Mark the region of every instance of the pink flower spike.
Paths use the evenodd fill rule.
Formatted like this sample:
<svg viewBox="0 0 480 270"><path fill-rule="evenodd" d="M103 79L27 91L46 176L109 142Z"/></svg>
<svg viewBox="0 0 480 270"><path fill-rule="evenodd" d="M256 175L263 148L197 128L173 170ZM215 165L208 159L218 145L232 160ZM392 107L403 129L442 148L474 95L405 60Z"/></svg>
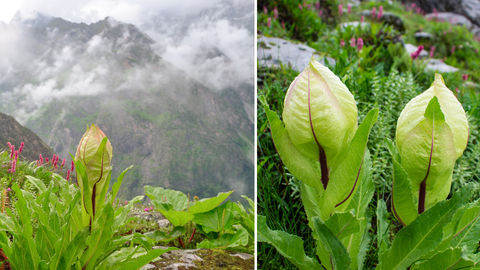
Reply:
<svg viewBox="0 0 480 270"><path fill-rule="evenodd" d="M126 205L128 205L128 201L126 199L124 203Z"/></svg>
<svg viewBox="0 0 480 270"><path fill-rule="evenodd" d="M267 21L267 27L270 28L271 26L271 17L269 17Z"/></svg>
<svg viewBox="0 0 480 270"><path fill-rule="evenodd" d="M323 10L319 10L318 15L320 18L323 14Z"/></svg>
<svg viewBox="0 0 480 270"><path fill-rule="evenodd" d="M381 18L383 15L383 6L381 6L380 5L378 14L377 19L381 19Z"/></svg>
<svg viewBox="0 0 480 270"><path fill-rule="evenodd" d="M281 24L282 28L285 29L285 22L282 21Z"/></svg>
<svg viewBox="0 0 480 270"><path fill-rule="evenodd" d="M469 80L468 79L468 74L463 74L462 77L463 81Z"/></svg>
<svg viewBox="0 0 480 270"><path fill-rule="evenodd" d="M363 48L364 42L363 44L363 39L359 37L357 40L357 47L359 51Z"/></svg>
<svg viewBox="0 0 480 270"><path fill-rule="evenodd" d="M373 7L371 13L372 17L375 18L376 16L376 7Z"/></svg>
<svg viewBox="0 0 480 270"><path fill-rule="evenodd" d="M350 40L350 46L352 47L356 47L356 41L355 37L352 37Z"/></svg>
<svg viewBox="0 0 480 270"><path fill-rule="evenodd" d="M435 17L438 17L438 11L435 7L433 10L433 12Z"/></svg>
<svg viewBox="0 0 480 270"><path fill-rule="evenodd" d="M11 190L11 188L7 188L7 192L10 192Z"/></svg>
<svg viewBox="0 0 480 270"><path fill-rule="evenodd" d="M320 2L316 2L315 5L316 9L320 9Z"/></svg>
<svg viewBox="0 0 480 270"><path fill-rule="evenodd" d="M45 158L45 162L48 163L49 163L49 158L47 158L49 157Z"/></svg>
<svg viewBox="0 0 480 270"><path fill-rule="evenodd" d="M18 157L19 153L17 149L14 153L15 157L15 160L18 160Z"/></svg>
<svg viewBox="0 0 480 270"><path fill-rule="evenodd" d="M298 7L301 11L303 8L304 7L300 4L299 3Z"/></svg>
<svg viewBox="0 0 480 270"><path fill-rule="evenodd" d="M264 14L267 14L268 12L268 10L266 6L264 6L263 9Z"/></svg>
<svg viewBox="0 0 480 270"><path fill-rule="evenodd" d="M11 149L12 148L12 144L9 142L7 142L8 147Z"/></svg>
<svg viewBox="0 0 480 270"><path fill-rule="evenodd" d="M364 16L362 15L360 19L360 22L363 23L364 21Z"/></svg>
<svg viewBox="0 0 480 270"><path fill-rule="evenodd" d="M146 212L149 212L149 208L144 208L145 213Z"/></svg>
<svg viewBox="0 0 480 270"><path fill-rule="evenodd" d="M66 180L68 181L70 177L71 171L69 170L67 171Z"/></svg>
<svg viewBox="0 0 480 270"><path fill-rule="evenodd" d="M454 54L456 49L456 47L454 44L451 48L451 54Z"/></svg>
<svg viewBox="0 0 480 270"><path fill-rule="evenodd" d="M343 5L341 4L338 5L339 15L342 16L343 12Z"/></svg>
<svg viewBox="0 0 480 270"><path fill-rule="evenodd" d="M342 38L342 40L340 40L340 46L343 47L345 46L345 42Z"/></svg>
<svg viewBox="0 0 480 270"><path fill-rule="evenodd" d="M435 50L435 46L432 46L430 49L430 53L429 54L430 58L433 58Z"/></svg>
<svg viewBox="0 0 480 270"><path fill-rule="evenodd" d="M64 167L66 160L66 159L65 157L62 161L61 166L62 167Z"/></svg>
<svg viewBox="0 0 480 270"><path fill-rule="evenodd" d="M24 146L24 142L21 142L21 144L18 151L19 151L19 153L20 155L22 151Z"/></svg>
<svg viewBox="0 0 480 270"><path fill-rule="evenodd" d="M350 14L351 12L351 7L352 9L351 3L348 3L347 6L347 13Z"/></svg>
<svg viewBox="0 0 480 270"><path fill-rule="evenodd" d="M273 12L274 14L274 18L277 19L278 19L278 11L277 7L275 7Z"/></svg>
<svg viewBox="0 0 480 270"><path fill-rule="evenodd" d="M69 169L73 172L75 167L74 162L72 159L71 164L71 169Z"/></svg>

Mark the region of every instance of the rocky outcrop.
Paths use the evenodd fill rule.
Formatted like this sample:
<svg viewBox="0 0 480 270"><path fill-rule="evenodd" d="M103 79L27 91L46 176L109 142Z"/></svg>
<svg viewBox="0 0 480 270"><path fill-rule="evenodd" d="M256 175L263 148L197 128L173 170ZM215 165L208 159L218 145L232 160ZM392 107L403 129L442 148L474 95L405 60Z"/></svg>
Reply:
<svg viewBox="0 0 480 270"><path fill-rule="evenodd" d="M281 38L258 36L258 47L257 54L259 66L268 67L278 67L282 64L286 66L289 66L293 69L300 72L307 66L312 56L315 56L316 50L304 44L296 43ZM319 61L323 63L327 60L330 65L335 65L335 60L328 57L319 57Z"/></svg>
<svg viewBox="0 0 480 270"><path fill-rule="evenodd" d="M432 13L435 9L439 12L449 12L464 16L466 18L472 23L480 27L480 0L416 0L414 1L408 1L408 3L414 3L422 9L427 13Z"/></svg>
<svg viewBox="0 0 480 270"><path fill-rule="evenodd" d="M38 159L39 153L46 157L52 156L52 151L49 146L38 137L34 132L18 123L14 118L6 114L0 113L0 149L8 150L7 143L9 142L14 145L18 148L23 141L25 145L21 154L21 156L31 161Z"/></svg>

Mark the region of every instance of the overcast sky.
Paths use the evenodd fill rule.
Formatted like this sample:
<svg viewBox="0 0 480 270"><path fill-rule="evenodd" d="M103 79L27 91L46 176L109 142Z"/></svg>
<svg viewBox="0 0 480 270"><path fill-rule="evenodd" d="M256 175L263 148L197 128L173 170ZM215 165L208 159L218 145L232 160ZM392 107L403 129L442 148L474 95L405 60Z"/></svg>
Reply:
<svg viewBox="0 0 480 270"><path fill-rule="evenodd" d="M15 1L3 1L0 5L0 20L6 23L10 21L17 11L21 9L22 15L30 14L35 11L53 16L60 17L76 22L85 22L87 23L97 21L107 16L112 16L118 20L139 25L143 23L143 19L147 18L156 13L167 10L173 13L188 13L192 11L196 11L214 6L220 0L134 0L75 0L71 1L57 0L19 0ZM239 2L243 0L230 0L234 2Z"/></svg>

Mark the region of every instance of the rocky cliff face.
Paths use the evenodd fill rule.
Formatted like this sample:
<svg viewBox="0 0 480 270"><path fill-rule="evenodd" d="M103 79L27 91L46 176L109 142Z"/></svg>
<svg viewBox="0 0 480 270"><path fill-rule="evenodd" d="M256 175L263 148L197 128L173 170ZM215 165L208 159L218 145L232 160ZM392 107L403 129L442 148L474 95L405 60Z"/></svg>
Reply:
<svg viewBox="0 0 480 270"><path fill-rule="evenodd" d="M9 24L0 28L0 37L10 35L17 44L20 54L12 47L10 56L4 55L10 60L0 64L0 71L7 75L0 79L0 111L9 112L34 131L62 156L74 153L76 145L88 124L94 123L100 126L110 138L114 149L114 178L126 167L133 163L134 167L126 176L121 193L126 197L142 194L144 185L155 185L178 189L200 197L213 195L220 191L235 189L238 194L253 195L253 108L246 105L250 99L253 105L253 82L248 82L232 88L212 91L199 80L176 68L170 63L162 60L153 47L155 42L135 26L122 23L110 18L92 24L74 23L58 18L40 15L26 20L18 16Z"/></svg>
<svg viewBox="0 0 480 270"><path fill-rule="evenodd" d="M17 122L14 118L6 114L0 113L0 149L9 151L7 144L9 142L17 147L16 148L17 150L21 143L22 142L26 143L21 155L25 158L30 161L37 160L40 153L41 154L46 157L52 156L52 151L50 147L45 143L33 132L29 129L24 127Z"/></svg>

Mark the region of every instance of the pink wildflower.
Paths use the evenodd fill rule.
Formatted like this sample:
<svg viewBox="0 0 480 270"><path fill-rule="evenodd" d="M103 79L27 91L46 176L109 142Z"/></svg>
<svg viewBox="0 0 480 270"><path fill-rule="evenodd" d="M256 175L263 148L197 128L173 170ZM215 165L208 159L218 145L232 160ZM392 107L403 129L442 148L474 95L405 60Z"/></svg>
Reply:
<svg viewBox="0 0 480 270"><path fill-rule="evenodd" d="M319 10L318 15L320 18L323 14L323 10Z"/></svg>
<svg viewBox="0 0 480 270"><path fill-rule="evenodd" d="M128 201L126 200L125 199L124 205L128 205Z"/></svg>
<svg viewBox="0 0 480 270"><path fill-rule="evenodd" d="M451 54L454 54L456 49L456 47L454 44L451 48Z"/></svg>
<svg viewBox="0 0 480 270"><path fill-rule="evenodd" d="M285 22L282 21L281 24L282 28L285 29Z"/></svg>
<svg viewBox="0 0 480 270"><path fill-rule="evenodd" d="M356 47L356 41L355 37L352 37L350 40L350 46L352 47Z"/></svg>
<svg viewBox="0 0 480 270"><path fill-rule="evenodd" d="M75 167L74 162L72 159L71 165L71 169L69 169L73 172Z"/></svg>
<svg viewBox="0 0 480 270"><path fill-rule="evenodd" d="M462 78L464 81L468 80L468 74L464 74L463 73Z"/></svg>
<svg viewBox="0 0 480 270"><path fill-rule="evenodd" d="M263 6L263 10L264 14L267 14L268 12L268 10L266 6Z"/></svg>
<svg viewBox="0 0 480 270"><path fill-rule="evenodd" d="M304 7L300 4L299 3L298 7L301 11L303 8Z"/></svg>
<svg viewBox="0 0 480 270"><path fill-rule="evenodd" d="M383 15L383 6L381 6L380 5L378 14L377 19L381 19L381 18Z"/></svg>
<svg viewBox="0 0 480 270"><path fill-rule="evenodd" d="M149 212L149 208L144 208L145 213L146 212Z"/></svg>
<svg viewBox="0 0 480 270"><path fill-rule="evenodd" d="M66 160L66 159L65 157L62 161L61 166L62 167L64 167Z"/></svg>
<svg viewBox="0 0 480 270"><path fill-rule="evenodd" d="M351 12L351 7L352 9L351 3L348 3L347 6L347 13L350 14Z"/></svg>
<svg viewBox="0 0 480 270"><path fill-rule="evenodd" d="M375 18L376 16L376 7L373 7L371 13L372 13L372 17Z"/></svg>
<svg viewBox="0 0 480 270"><path fill-rule="evenodd" d="M278 10L276 6L275 7L273 12L274 14L274 18L277 19L278 19Z"/></svg>
<svg viewBox="0 0 480 270"><path fill-rule="evenodd" d="M69 170L67 171L66 180L68 181L70 177L71 171Z"/></svg>
<svg viewBox="0 0 480 270"><path fill-rule="evenodd" d="M360 19L360 22L363 23L364 21L364 16L362 15Z"/></svg>
<svg viewBox="0 0 480 270"><path fill-rule="evenodd" d="M18 157L19 153L17 149L14 153L15 159L16 160L18 160Z"/></svg>
<svg viewBox="0 0 480 270"><path fill-rule="evenodd" d="M271 17L269 17L267 21L267 27L270 28L271 26Z"/></svg>
<svg viewBox="0 0 480 270"><path fill-rule="evenodd" d="M359 37L357 40L357 47L359 51L363 48L364 42L363 44L363 39Z"/></svg>
<svg viewBox="0 0 480 270"><path fill-rule="evenodd" d="M418 58L421 52L424 48L423 44L422 46L421 44L417 49L416 51L411 54L411 58L414 60Z"/></svg>
<svg viewBox="0 0 480 270"><path fill-rule="evenodd" d="M433 12L435 17L438 17L438 11L435 7L433 10Z"/></svg>
<svg viewBox="0 0 480 270"><path fill-rule="evenodd" d="M341 40L340 41L340 46L343 47L345 46L345 43L343 39Z"/></svg>
<svg viewBox="0 0 480 270"><path fill-rule="evenodd" d="M315 5L316 9L320 9L320 2L316 2Z"/></svg>
<svg viewBox="0 0 480 270"><path fill-rule="evenodd" d="M338 5L339 15L342 16L343 12L343 5L341 4Z"/></svg>
<svg viewBox="0 0 480 270"><path fill-rule="evenodd" d="M429 55L431 59L432 58L433 58L435 50L435 46L431 46Z"/></svg>
<svg viewBox="0 0 480 270"><path fill-rule="evenodd" d="M11 190L10 186L8 189L7 187L7 192L10 192Z"/></svg>
<svg viewBox="0 0 480 270"><path fill-rule="evenodd" d="M18 151L19 151L19 153L20 155L24 147L24 142L21 142L21 144Z"/></svg>

